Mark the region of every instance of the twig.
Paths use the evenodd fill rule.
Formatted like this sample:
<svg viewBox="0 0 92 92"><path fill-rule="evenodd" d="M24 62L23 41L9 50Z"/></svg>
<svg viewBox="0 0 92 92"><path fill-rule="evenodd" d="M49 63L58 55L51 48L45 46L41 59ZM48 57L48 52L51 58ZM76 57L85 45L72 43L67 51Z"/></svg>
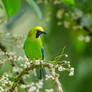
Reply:
<svg viewBox="0 0 92 92"><path fill-rule="evenodd" d="M83 29L87 32L88 32L89 36L92 36L92 30L85 25L83 25ZM75 20L78 25L82 24L81 23L82 18L77 18L79 19Z"/></svg>
<svg viewBox="0 0 92 92"><path fill-rule="evenodd" d="M51 73L54 78L56 84L58 88L58 90L59 92L63 92L62 86L58 78L59 78L59 75L55 73L55 70L54 69L50 69Z"/></svg>

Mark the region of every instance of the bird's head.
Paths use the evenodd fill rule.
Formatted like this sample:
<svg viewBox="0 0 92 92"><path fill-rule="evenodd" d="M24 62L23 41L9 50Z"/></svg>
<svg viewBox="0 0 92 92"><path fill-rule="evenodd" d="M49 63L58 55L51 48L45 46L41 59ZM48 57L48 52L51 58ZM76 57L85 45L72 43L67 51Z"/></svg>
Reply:
<svg viewBox="0 0 92 92"><path fill-rule="evenodd" d="M43 34L47 34L46 30L45 32L44 29L42 27L38 26L34 26L32 29L32 31L31 29L29 33L31 37L32 36L36 36L34 37L39 38L40 35Z"/></svg>

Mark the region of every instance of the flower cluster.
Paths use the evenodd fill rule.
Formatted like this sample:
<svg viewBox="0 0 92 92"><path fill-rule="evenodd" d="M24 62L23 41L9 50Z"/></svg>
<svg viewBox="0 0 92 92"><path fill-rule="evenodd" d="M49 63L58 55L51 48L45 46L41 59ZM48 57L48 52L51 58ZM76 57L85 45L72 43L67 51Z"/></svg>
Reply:
<svg viewBox="0 0 92 92"><path fill-rule="evenodd" d="M39 89L41 89L43 86L43 80L39 80L37 83L33 82L28 84L22 84L20 87L24 89L27 88L28 90L28 92L32 92L37 91L35 92L40 92Z"/></svg>
<svg viewBox="0 0 92 92"><path fill-rule="evenodd" d="M53 92L53 89L46 89L46 92Z"/></svg>
<svg viewBox="0 0 92 92"><path fill-rule="evenodd" d="M81 34L78 38L78 40L83 41L87 42L86 43L90 42L91 39L90 36L85 36L85 37L82 35Z"/></svg>
<svg viewBox="0 0 92 92"><path fill-rule="evenodd" d="M23 54L24 55L19 55L17 51L16 52L14 51L4 51L0 50L0 56L3 58L0 58L0 67L3 71L6 66L4 65L7 63L10 69L8 71L8 67L6 71L7 73L8 74L4 73L3 74L2 76L1 74L0 83L0 91L3 92L13 92L14 90L18 91L19 90L19 86L22 90L26 90L25 89L29 92L36 92L34 91L39 92L43 89L45 90L45 92L53 92L54 90L54 88L48 88L45 84L46 82L51 81L55 82L58 88L58 91L61 92L62 88L62 87L58 78L59 78L60 74L58 73L61 72L68 71L69 72L69 76L72 76L74 73L74 68L71 67L70 62L64 59L63 60L62 62L61 58L63 55L65 59L66 58L69 56L66 54L64 54L62 53L53 60L51 61L45 61L45 62L42 60L30 60ZM39 80L37 74L37 70L41 68L44 68L46 73L45 76L45 78L41 80ZM23 35L21 36L14 34L16 35L12 35L12 39L17 41L14 42L17 44L17 46L22 44L21 43L19 39L24 37ZM12 34L8 34L7 32L6 36L10 36ZM59 14L62 15L59 10L58 14ZM58 15L56 15L60 18L62 18ZM45 85L45 89L44 89L44 85Z"/></svg>
<svg viewBox="0 0 92 92"><path fill-rule="evenodd" d="M57 64L56 67L58 67L58 71L61 71L59 72L64 71L68 71L69 72L69 76L73 76L74 74L74 68L72 66L71 68L70 61L62 61L64 62L60 65Z"/></svg>
<svg viewBox="0 0 92 92"><path fill-rule="evenodd" d="M8 88L11 86L13 82L10 80L9 79L9 75L6 73L4 73L0 79L0 92L7 92Z"/></svg>
<svg viewBox="0 0 92 92"><path fill-rule="evenodd" d="M27 92L32 92L37 91L35 92L40 92L40 89L42 89L44 84L44 80L47 81L50 79L50 80L55 81L55 82L57 85L59 90L62 90L62 88L58 79L60 75L55 71L58 70L60 72L68 71L69 72L69 76L75 75L74 74L74 68L71 67L70 63L71 62L66 60L60 61L59 61L62 55L58 56L54 61L45 61L45 62L42 60L27 60L29 59L25 56L20 56L16 55L16 52L11 52L7 51L7 52L0 51L0 55L3 57L5 57L0 61L2 64L2 65L8 61L9 65L12 66L12 70L8 71L8 72L3 74L0 79L0 88L1 92L3 92L9 90L9 87L13 92L13 90L17 90L18 92L18 88L17 86L20 82L20 87L25 90L26 89L29 91ZM37 82L31 81L27 81L28 79L30 80L30 76L31 76L35 77L33 79L39 80L38 79L36 71L38 68L38 67L42 68L41 67L45 68L46 72L45 79L43 80L35 81ZM53 92L54 90L54 88L49 89L47 88L44 90L47 92ZM68 56L67 54L63 54L63 55L66 59ZM9 92L11 92L10 90Z"/></svg>

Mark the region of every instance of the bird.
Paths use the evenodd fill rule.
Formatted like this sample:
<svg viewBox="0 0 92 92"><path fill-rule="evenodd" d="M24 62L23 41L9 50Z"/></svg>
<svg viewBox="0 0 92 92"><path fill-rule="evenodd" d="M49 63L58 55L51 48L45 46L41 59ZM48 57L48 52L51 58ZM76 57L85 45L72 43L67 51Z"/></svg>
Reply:
<svg viewBox="0 0 92 92"><path fill-rule="evenodd" d="M47 34L47 33L41 26L34 26L34 28L33 26L31 30L29 30L28 34L24 43L24 51L26 55L29 60L44 60L44 50L41 37L39 36L43 34ZM41 69L37 70L37 75L39 79L42 79L44 75L44 69L43 68L39 68Z"/></svg>

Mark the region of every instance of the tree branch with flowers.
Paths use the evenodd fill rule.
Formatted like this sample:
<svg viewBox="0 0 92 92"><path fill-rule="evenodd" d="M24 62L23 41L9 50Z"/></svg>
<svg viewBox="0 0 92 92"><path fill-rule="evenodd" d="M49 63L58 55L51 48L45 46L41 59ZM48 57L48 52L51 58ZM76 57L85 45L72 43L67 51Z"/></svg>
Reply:
<svg viewBox="0 0 92 92"><path fill-rule="evenodd" d="M60 55L56 57L51 61L47 61L43 62L43 60L37 60L31 61L33 60L29 61L24 55L24 57L20 56L19 57L15 57L15 53L12 52L8 53L10 52L5 52L1 51L1 53L4 57L8 56L7 60L4 62L9 61L9 63L12 67L12 71L8 71L7 73L3 73L3 74L0 78L0 91L11 92L15 91L14 90L18 91L19 86L21 89L25 89L29 92L35 92L33 91L40 92L40 89L42 89L44 85L44 82L50 80L52 80L54 82L58 89L58 92L63 92L62 86L60 81L59 80L60 74L56 72L61 72L68 71L70 76L72 76L74 73L74 69L75 68L71 67L70 62L65 60L61 61L59 60L63 57L68 57L68 55L63 53L65 52L64 51L65 47L60 54ZM45 77L45 79L39 80L37 76L36 74L35 76L34 70L39 69L41 69L39 68L43 67L47 69L48 69L47 73ZM27 78L31 79L30 78L30 73L33 73L32 77L33 76L34 76L38 79L37 80L36 82L26 81ZM46 92L53 92L54 90L54 88L49 88L51 89L46 88L45 91ZM13 65L11 62L12 60L14 63ZM18 64L20 60L20 62L22 63ZM2 65L3 67L3 64Z"/></svg>

